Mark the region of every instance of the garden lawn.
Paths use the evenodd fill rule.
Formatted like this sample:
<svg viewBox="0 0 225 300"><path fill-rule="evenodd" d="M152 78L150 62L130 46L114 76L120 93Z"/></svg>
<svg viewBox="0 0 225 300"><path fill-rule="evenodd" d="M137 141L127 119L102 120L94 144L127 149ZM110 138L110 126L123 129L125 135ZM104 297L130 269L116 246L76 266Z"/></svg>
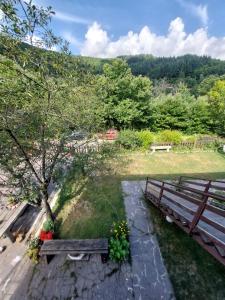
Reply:
<svg viewBox="0 0 225 300"><path fill-rule="evenodd" d="M117 220L125 219L125 215L120 180L144 179L148 176L160 178L176 178L180 175L185 174L209 178L225 178L225 156L221 154L213 152L185 153L164 153L158 152L152 155L141 152L132 152L120 155L110 163L112 170L111 175L104 175L82 181L77 178L76 172L69 175L65 183L60 194L57 210L58 233L61 238L93 238L108 237L110 234L110 228L112 223Z"/></svg>
<svg viewBox="0 0 225 300"><path fill-rule="evenodd" d="M144 178L148 176L152 176L160 179L165 179L176 178L182 175L186 175L216 179L221 178L225 178L225 155L215 152L174 153L172 152L168 153L164 152L157 152L153 154L149 154L138 152L134 152L129 155L126 155L127 161L128 159L126 166L121 170L120 174L126 178L134 179L139 178Z"/></svg>

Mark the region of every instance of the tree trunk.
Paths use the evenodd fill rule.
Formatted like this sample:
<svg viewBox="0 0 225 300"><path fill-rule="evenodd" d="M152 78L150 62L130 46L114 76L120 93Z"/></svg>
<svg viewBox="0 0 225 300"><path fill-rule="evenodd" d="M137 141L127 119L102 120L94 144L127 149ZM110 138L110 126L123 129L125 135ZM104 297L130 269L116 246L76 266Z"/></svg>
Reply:
<svg viewBox="0 0 225 300"><path fill-rule="evenodd" d="M50 206L48 202L48 194L47 190L43 192L43 197L42 199L47 217L48 218L52 220L53 222L54 220L54 216Z"/></svg>

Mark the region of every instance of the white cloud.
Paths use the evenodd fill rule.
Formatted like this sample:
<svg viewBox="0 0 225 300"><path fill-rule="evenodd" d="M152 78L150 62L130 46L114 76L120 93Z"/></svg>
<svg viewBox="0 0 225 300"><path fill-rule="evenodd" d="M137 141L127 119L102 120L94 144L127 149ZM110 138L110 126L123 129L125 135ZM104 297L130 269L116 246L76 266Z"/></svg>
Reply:
<svg viewBox="0 0 225 300"><path fill-rule="evenodd" d="M83 18L78 16L72 15L65 13L57 11L55 11L55 13L54 18L55 18L62 21L67 22L80 24L84 24L85 25L90 24L90 20Z"/></svg>
<svg viewBox="0 0 225 300"><path fill-rule="evenodd" d="M183 7L190 13L195 16L199 18L203 25L206 26L208 23L208 9L207 5L205 5L199 4L199 5L189 2L188 2L185 0L177 0L178 3Z"/></svg>
<svg viewBox="0 0 225 300"><path fill-rule="evenodd" d="M80 49L83 56L107 57L115 57L121 55L152 54L156 56L178 56L186 54L207 55L225 60L225 38L209 37L207 32L207 28L198 28L195 32L188 34L185 31L183 22L181 18L175 18L170 24L167 35L163 36L157 35L153 32L152 32L148 26L143 27L139 33L137 33L130 31L124 36L119 37L116 41L111 40L107 32L101 26L101 25L95 22L90 26L85 36L85 40Z"/></svg>

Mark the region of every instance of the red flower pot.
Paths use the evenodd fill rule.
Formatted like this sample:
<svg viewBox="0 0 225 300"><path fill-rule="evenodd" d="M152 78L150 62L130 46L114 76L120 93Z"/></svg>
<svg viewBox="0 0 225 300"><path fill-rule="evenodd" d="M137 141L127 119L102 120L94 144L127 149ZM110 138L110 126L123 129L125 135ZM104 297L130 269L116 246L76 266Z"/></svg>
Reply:
<svg viewBox="0 0 225 300"><path fill-rule="evenodd" d="M40 240L44 241L45 240L52 240L53 238L53 232L49 231L47 232L42 230L40 233L40 237L39 235Z"/></svg>

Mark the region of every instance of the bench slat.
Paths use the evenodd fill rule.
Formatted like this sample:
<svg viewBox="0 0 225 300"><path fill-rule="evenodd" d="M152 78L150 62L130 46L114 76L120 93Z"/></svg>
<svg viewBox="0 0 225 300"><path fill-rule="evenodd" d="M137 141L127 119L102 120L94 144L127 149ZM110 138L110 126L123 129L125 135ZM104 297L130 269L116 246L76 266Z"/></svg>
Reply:
<svg viewBox="0 0 225 300"><path fill-rule="evenodd" d="M84 239L82 240L54 240L44 241L40 251L40 255L62 254L65 253L75 254L84 253L107 253L108 251L108 240L106 239Z"/></svg>

